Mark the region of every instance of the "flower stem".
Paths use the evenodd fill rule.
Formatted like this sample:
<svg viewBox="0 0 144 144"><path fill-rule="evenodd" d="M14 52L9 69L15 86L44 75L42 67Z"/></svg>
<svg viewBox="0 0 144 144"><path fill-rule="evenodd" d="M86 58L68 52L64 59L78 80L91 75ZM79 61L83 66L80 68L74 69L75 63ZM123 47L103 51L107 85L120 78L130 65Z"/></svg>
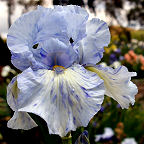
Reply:
<svg viewBox="0 0 144 144"><path fill-rule="evenodd" d="M62 144L72 144L72 139L71 132L70 132L64 137L62 137Z"/></svg>

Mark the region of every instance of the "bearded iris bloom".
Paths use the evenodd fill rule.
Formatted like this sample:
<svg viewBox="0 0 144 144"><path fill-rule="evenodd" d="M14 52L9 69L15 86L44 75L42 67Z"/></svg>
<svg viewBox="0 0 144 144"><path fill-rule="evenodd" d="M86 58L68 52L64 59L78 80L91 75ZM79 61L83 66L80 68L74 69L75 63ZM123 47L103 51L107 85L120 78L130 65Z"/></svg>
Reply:
<svg viewBox="0 0 144 144"><path fill-rule="evenodd" d="M13 65L17 68L22 71L22 73L13 78L7 89L7 102L14 112L13 117L8 122L8 127L15 129L22 129L27 130L37 126L37 125L27 112L33 113L41 117L46 121L50 134L57 134L64 137L70 130L76 130L77 127L82 126L86 126L94 115L100 110L105 94L113 98L120 104L122 108L128 108L129 103L134 104L135 95L137 92L136 86L130 81L131 77L137 74L133 72L128 72L127 68L123 66L116 69L96 65L101 59L103 57L104 47L108 45L110 41L110 33L106 23L96 18L88 21L88 14L82 7L70 5L68 6L57 6L52 9L39 6L37 10L27 13L22 16L10 27L7 38L7 43L12 55L11 60Z"/></svg>

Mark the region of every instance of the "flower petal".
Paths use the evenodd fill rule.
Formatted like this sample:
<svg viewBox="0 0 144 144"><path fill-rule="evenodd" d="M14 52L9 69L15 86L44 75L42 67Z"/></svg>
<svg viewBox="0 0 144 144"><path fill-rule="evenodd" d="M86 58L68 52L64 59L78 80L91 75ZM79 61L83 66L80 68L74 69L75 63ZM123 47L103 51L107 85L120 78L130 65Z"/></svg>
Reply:
<svg viewBox="0 0 144 144"><path fill-rule="evenodd" d="M35 38L38 31L37 27L35 26L42 13L43 12L38 9L33 11L22 15L20 18L15 21L15 22L9 29L7 37L7 44L10 50L14 53L21 53L27 51L28 51L33 48L32 47L34 43Z"/></svg>
<svg viewBox="0 0 144 144"><path fill-rule="evenodd" d="M29 115L27 112L21 112L15 111L13 117L8 121L7 125L9 128L16 129L21 129L28 130L37 126L37 125L34 121Z"/></svg>
<svg viewBox="0 0 144 144"><path fill-rule="evenodd" d="M37 125L34 121L29 115L28 113L24 112L18 112L17 109L18 111L18 106L17 101L19 90L17 86L17 77L14 77L10 83L9 84L7 90L7 100L8 104L11 108L11 109L15 111L13 117L8 121L7 125L9 128L18 129L22 129L27 130L37 126Z"/></svg>
<svg viewBox="0 0 144 144"><path fill-rule="evenodd" d="M66 68L70 66L75 62L77 61L78 57L78 55L74 50L71 45L67 46L66 44L62 42L57 39L52 38L48 38L50 39L43 42L39 44L41 45L38 47L41 47L40 55L41 55L38 60L42 63L48 67L48 69L52 69L53 66L58 65L62 66Z"/></svg>
<svg viewBox="0 0 144 144"><path fill-rule="evenodd" d="M86 32L87 36L83 39L80 47L79 50L83 52L81 58L80 57L80 62L83 64L95 64L99 62L103 56L104 48L104 46L107 46L109 44L110 40L110 34L109 29L106 23L103 21L96 18L95 18L87 22L86 28Z"/></svg>
<svg viewBox="0 0 144 144"><path fill-rule="evenodd" d="M86 22L88 19L88 15L87 11L83 8L82 8L79 6L70 5L68 6L63 6L65 7L59 6L57 6L56 9L61 8L59 7L63 8L64 11L68 11L67 12L65 16L65 18L67 25L67 30L68 36L73 38L74 42L75 43L76 43L80 40L86 36Z"/></svg>
<svg viewBox="0 0 144 144"><path fill-rule="evenodd" d="M57 6L53 9L40 7L39 6L37 10L27 13L22 16L10 27L7 38L7 44L12 54L12 62L14 66L23 71L24 70L29 67L45 68L50 67L45 65L46 64L41 61L39 61L41 57L40 56L39 49L40 49L39 45L47 46L46 43L48 43L44 41L50 41L51 39L55 39L55 41L59 41L59 44L63 43L67 48L62 57L59 63L64 62L68 64L63 64L61 65L66 67L70 66L73 62L73 59L75 59L77 51L76 50L79 44L79 42L82 38L86 36L86 22L88 18L88 14L84 9L77 6ZM52 50L51 45L47 47L43 47L44 51L47 51L44 49L48 49ZM48 61L52 61L49 56ZM36 49L35 45L37 45ZM25 61L25 63L22 62ZM58 46L59 47L62 45Z"/></svg>
<svg viewBox="0 0 144 144"><path fill-rule="evenodd" d="M17 20L15 22L10 28L8 32L7 39L7 43L8 47L10 50L12 54L12 58L11 60L14 66L21 70L24 70L29 67L33 65L32 64L35 60L33 55L33 51L37 51L31 47L36 43L35 41L37 34L38 30L36 26L36 24L39 18L43 11L42 11L38 9L31 12L27 13L23 15Z"/></svg>
<svg viewBox="0 0 144 144"><path fill-rule="evenodd" d="M136 85L131 82L131 77L136 76L136 73L134 72L128 72L127 68L123 66L121 66L115 69L109 67L105 67L98 65L100 66L91 67L87 67L88 70L95 72L104 80L104 84L106 89L106 95L110 96L111 97L115 100L120 104L122 108L128 108L130 102L133 105L135 101L135 95L136 95L138 91Z"/></svg>
<svg viewBox="0 0 144 144"><path fill-rule="evenodd" d="M21 53L13 53L12 51L11 62L16 68L17 68L22 71L26 69L31 66L32 66L32 62L30 61L34 61L33 55L32 52L28 51Z"/></svg>
<svg viewBox="0 0 144 144"><path fill-rule="evenodd" d="M20 92L18 98L19 111L31 112L38 115L44 119L47 123L49 130L49 134L57 134L61 136L65 136L70 130L75 130L79 126L86 126L92 117L100 110L103 99L104 91L105 93L103 82L96 74L88 71L79 65L74 65L58 74L52 70L42 70L34 71L30 68L26 70L18 76L18 85Z"/></svg>
<svg viewBox="0 0 144 144"><path fill-rule="evenodd" d="M38 34L37 41L41 41L47 39L47 37L55 37L61 40L61 41L65 41L65 43L69 42L69 41L71 37L74 41L73 45L74 44L76 43L84 37L86 36L86 22L88 18L88 13L82 8L78 6L68 5L70 6L55 6L51 14L45 12L38 23L38 29L40 30Z"/></svg>
<svg viewBox="0 0 144 144"><path fill-rule="evenodd" d="M35 53L36 52L32 53L31 51L27 51L22 53L12 53L11 60L12 64L17 68L22 71L28 68L29 67L30 67L34 70L36 70L44 68L45 69L49 67L46 65L44 65L44 61L43 63L40 55L40 49Z"/></svg>

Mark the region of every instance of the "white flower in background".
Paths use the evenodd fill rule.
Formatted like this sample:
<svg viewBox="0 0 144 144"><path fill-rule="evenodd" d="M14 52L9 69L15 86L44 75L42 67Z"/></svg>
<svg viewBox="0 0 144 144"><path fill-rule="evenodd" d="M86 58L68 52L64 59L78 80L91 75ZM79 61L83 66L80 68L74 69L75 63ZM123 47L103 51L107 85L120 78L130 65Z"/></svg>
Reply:
<svg viewBox="0 0 144 144"><path fill-rule="evenodd" d="M132 39L131 42L134 43L138 43L138 40L136 39Z"/></svg>
<svg viewBox="0 0 144 144"><path fill-rule="evenodd" d="M144 46L144 42L143 41L139 41L138 44L138 46Z"/></svg>
<svg viewBox="0 0 144 144"><path fill-rule="evenodd" d="M133 45L133 49L135 49L139 46L136 44L135 44Z"/></svg>
<svg viewBox="0 0 144 144"><path fill-rule="evenodd" d="M121 66L121 63L118 61L116 61L112 63L111 66L112 67L117 68Z"/></svg>
<svg viewBox="0 0 144 144"><path fill-rule="evenodd" d="M134 138L125 138L122 142L121 144L137 144L137 143Z"/></svg>
<svg viewBox="0 0 144 144"><path fill-rule="evenodd" d="M131 48L132 46L132 44L130 43L126 45L129 47L127 48Z"/></svg>
<svg viewBox="0 0 144 144"><path fill-rule="evenodd" d="M2 69L1 76L3 77L7 77L8 76L10 72L15 75L16 73L16 71L12 69L11 68L11 67L7 65L8 66L4 66Z"/></svg>
<svg viewBox="0 0 144 144"><path fill-rule="evenodd" d="M107 139L111 138L114 134L113 130L109 127L105 127L107 128L104 128L104 133L102 134L96 135L95 138L95 142L101 141L99 140L101 139Z"/></svg>
<svg viewBox="0 0 144 144"><path fill-rule="evenodd" d="M11 69L10 66L6 65L8 66L4 66L2 69L1 76L3 77L7 77Z"/></svg>

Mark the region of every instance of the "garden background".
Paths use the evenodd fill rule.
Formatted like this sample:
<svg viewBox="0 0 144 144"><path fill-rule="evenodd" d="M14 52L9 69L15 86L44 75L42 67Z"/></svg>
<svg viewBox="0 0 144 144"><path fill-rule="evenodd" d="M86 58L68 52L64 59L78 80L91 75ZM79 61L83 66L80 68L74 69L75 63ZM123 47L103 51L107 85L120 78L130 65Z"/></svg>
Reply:
<svg viewBox="0 0 144 144"><path fill-rule="evenodd" d="M88 126L84 129L89 132L89 139L91 144L117 144L121 143L126 138L134 138L138 144L144 144L144 0L75 0L6 0L0 0L0 69L0 144L29 144L33 143L38 144L60 144L61 140L59 136L53 135L48 135L48 130L46 124L42 119L35 115L31 115L36 122L39 126L28 131L18 130L14 130L7 128L7 121L13 116L13 112L7 104L6 99L6 88L11 79L17 74L21 72L10 63L11 56L10 52L7 47L6 42L6 35L9 27L21 14L31 10L35 9L37 5L42 5L46 7L52 7L54 3L54 5L65 5L70 4L79 5L85 8L89 11L90 17L97 17L107 22L109 26L111 34L111 41L108 47L105 47L105 51L104 56L102 60L101 65L107 65L115 68L121 65L125 65L131 71L137 71L137 77L134 77L132 80L138 87L139 92L136 96L136 103L128 109L121 109L119 104L108 97L106 97L101 109L90 122ZM73 143L75 142L79 135L83 132L84 128L79 128L76 132L72 132L73 139ZM106 128L110 128L111 131L106 134ZM100 138L95 136L103 133Z"/></svg>

